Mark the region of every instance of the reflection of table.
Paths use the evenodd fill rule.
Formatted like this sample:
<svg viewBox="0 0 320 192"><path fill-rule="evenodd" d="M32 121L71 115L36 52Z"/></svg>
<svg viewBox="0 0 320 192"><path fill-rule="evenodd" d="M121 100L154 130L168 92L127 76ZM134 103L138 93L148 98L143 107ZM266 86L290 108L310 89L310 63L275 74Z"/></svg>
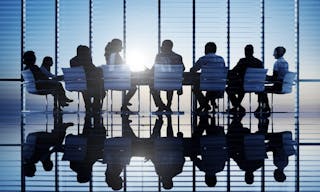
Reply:
<svg viewBox="0 0 320 192"><path fill-rule="evenodd" d="M143 71L141 72L132 72L131 77L132 82L137 85L149 85L153 83L153 73L150 71ZM196 82L199 81L200 77L200 73L183 72L183 79L182 84L185 85L193 85L195 81Z"/></svg>

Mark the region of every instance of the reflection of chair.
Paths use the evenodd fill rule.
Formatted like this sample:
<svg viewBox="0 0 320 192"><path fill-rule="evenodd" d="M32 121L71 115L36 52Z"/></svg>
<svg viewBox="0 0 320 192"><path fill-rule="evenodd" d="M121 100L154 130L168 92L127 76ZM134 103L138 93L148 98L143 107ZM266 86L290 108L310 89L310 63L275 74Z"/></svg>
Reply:
<svg viewBox="0 0 320 192"><path fill-rule="evenodd" d="M154 144L154 160L156 164L161 165L184 164L183 147L183 143L182 139L178 138L163 137L155 139Z"/></svg>
<svg viewBox="0 0 320 192"><path fill-rule="evenodd" d="M206 136L200 138L200 145L201 149L200 151L203 163L204 163L206 169L209 170L213 171L216 173L223 170L225 165L225 163L227 160L227 148L226 137L224 136Z"/></svg>
<svg viewBox="0 0 320 192"><path fill-rule="evenodd" d="M104 148L103 163L112 164L118 164L125 165L130 163L131 153L132 142L130 138L120 137L116 137L118 138L110 138L105 140Z"/></svg>
<svg viewBox="0 0 320 192"><path fill-rule="evenodd" d="M39 95L45 95L46 99L46 112L48 109L48 100L47 95L50 94L55 95L55 90L53 89L37 89L36 87L36 83L46 82L46 80L43 80L35 81L33 74L31 71L32 70L28 70L30 69L22 71L22 75L24 80L24 84L26 88L26 89L30 94ZM58 100L54 99L54 107L57 107L57 101Z"/></svg>
<svg viewBox="0 0 320 192"><path fill-rule="evenodd" d="M87 152L87 138L82 136L69 134L71 135L67 135L65 141L64 154L62 158L63 160L72 161L82 161L85 159Z"/></svg>
<svg viewBox="0 0 320 192"><path fill-rule="evenodd" d="M265 82L267 71L267 69L259 68L247 68L244 78L243 86L244 90L244 92L249 93L250 93L249 97L250 109L250 113L251 111L251 94L252 92L259 93L264 92L265 88Z"/></svg>
<svg viewBox="0 0 320 192"><path fill-rule="evenodd" d="M61 68L64 74L65 88L67 89L65 90L78 92L78 111L80 107L79 105L81 104L79 103L80 99L79 92L86 91L87 89L87 81L84 69L82 68L84 67L73 67L71 68Z"/></svg>
<svg viewBox="0 0 320 192"><path fill-rule="evenodd" d="M265 140L265 136L261 134L248 134L244 136L244 149L245 159L248 160L263 160L266 156L266 148L264 140Z"/></svg>

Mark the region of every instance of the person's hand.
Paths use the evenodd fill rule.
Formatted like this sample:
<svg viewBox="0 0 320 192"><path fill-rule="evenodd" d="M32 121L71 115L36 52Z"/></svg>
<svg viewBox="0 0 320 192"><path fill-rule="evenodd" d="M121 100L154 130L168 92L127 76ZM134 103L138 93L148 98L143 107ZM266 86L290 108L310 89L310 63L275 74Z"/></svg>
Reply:
<svg viewBox="0 0 320 192"><path fill-rule="evenodd" d="M177 91L178 96L179 95L182 95L183 94L183 90L181 89Z"/></svg>

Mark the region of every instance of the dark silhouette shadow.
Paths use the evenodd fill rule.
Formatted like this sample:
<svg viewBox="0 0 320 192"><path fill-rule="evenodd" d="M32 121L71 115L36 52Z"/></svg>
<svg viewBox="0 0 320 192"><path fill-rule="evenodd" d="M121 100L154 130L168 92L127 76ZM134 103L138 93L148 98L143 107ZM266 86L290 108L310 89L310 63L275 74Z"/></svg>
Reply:
<svg viewBox="0 0 320 192"><path fill-rule="evenodd" d="M49 77L41 71L41 69L35 64L36 62L36 57L34 52L32 51L28 51L23 54L23 60L24 66L25 64L24 70L30 70L32 73L35 80L35 84L37 89L40 90L46 90L50 92L57 100L59 104L57 107L55 103L55 109L60 109L60 107L63 107L68 106L68 103L74 101L66 97L65 91L61 83L53 79L49 79Z"/></svg>
<svg viewBox="0 0 320 192"><path fill-rule="evenodd" d="M183 72L185 69L182 59L182 56L172 51L173 46L173 42L170 40L164 40L162 43L160 53L157 54L155 60L155 64L159 64L178 65L183 65ZM165 110L171 112L171 107L173 96L173 91L166 91L167 97L167 105L165 105L160 96L160 91L155 89L153 83L155 82L151 81L149 87L150 87L150 91L154 100L156 107L158 107L158 111L163 111ZM180 95L184 92L182 90L178 90L176 94ZM151 73L154 74L154 67L151 68Z"/></svg>
<svg viewBox="0 0 320 192"><path fill-rule="evenodd" d="M249 44L245 46L244 50L245 54L245 57L240 59L237 64L233 69L229 71L228 77L229 81L228 82L228 86L226 90L231 103L232 103L233 107L229 112L233 114L234 113L241 112L245 112L245 109L241 104L245 94L243 87L244 77L247 68L263 68L263 65L261 61L253 56L254 50L253 46ZM258 94L258 101L260 101L261 94Z"/></svg>
<svg viewBox="0 0 320 192"><path fill-rule="evenodd" d="M100 113L100 112L102 108L103 100L106 94L104 90L103 77L102 69L97 67L92 63L91 52L88 46L80 45L77 48L77 55L70 60L70 67L77 67L82 66L84 69L86 75L87 83L87 90L82 92L83 99L85 104L85 108L87 113Z"/></svg>
<svg viewBox="0 0 320 192"><path fill-rule="evenodd" d="M200 119L199 122L195 128L194 132L192 136L192 147L193 149L190 158L199 169L201 171L205 172L205 182L208 187L215 187L217 180L216 173L223 171L226 162L228 158L227 151L227 143L226 136L224 132L224 128L221 126L216 126L215 122L215 118L208 115L200 115ZM206 135L202 134L206 131ZM208 121L211 120L211 123ZM201 158L197 157L200 156Z"/></svg>
<svg viewBox="0 0 320 192"><path fill-rule="evenodd" d="M229 157L233 159L237 164L241 170L245 171L245 182L248 184L252 184L254 181L254 171L260 168L264 165L264 160L266 156L265 135L259 131L255 133L251 133L249 128L244 127L241 121L243 116L238 117L234 117L228 128L227 138L229 149Z"/></svg>
<svg viewBox="0 0 320 192"><path fill-rule="evenodd" d="M205 55L199 58L195 64L190 70L190 72L194 73L200 70L205 66L209 65L216 68L225 68L225 64L224 59L220 56L215 54L217 49L216 43L212 42L207 42L205 46ZM205 97L200 89L200 81L198 82L194 82L193 92L200 105L200 106L197 110L198 114L200 112L208 112L212 107L213 111L214 111L217 106L215 102L216 99L220 97L222 93L221 92L209 91L206 92L206 96ZM211 102L211 106L210 108L209 101Z"/></svg>
<svg viewBox="0 0 320 192"><path fill-rule="evenodd" d="M103 154L103 149L104 143L106 136L106 131L103 125L102 117L98 114L93 116L89 114L86 114L82 134L76 135L71 134L66 136L65 153L63 159L70 161L70 167L73 171L77 173L77 181L80 183L90 182L92 175L92 166L97 160L102 158ZM83 148L86 150L77 150L77 146L79 148Z"/></svg>
<svg viewBox="0 0 320 192"><path fill-rule="evenodd" d="M53 163L50 158L52 153L57 151L61 151L61 146L63 141L68 127L73 125L73 123L63 123L62 113L54 113L54 129L50 132L43 131L31 133L27 135L25 143L23 145L23 172L25 176L30 177L34 177L36 170L36 163L41 162L44 170L47 171L51 171L53 167Z"/></svg>

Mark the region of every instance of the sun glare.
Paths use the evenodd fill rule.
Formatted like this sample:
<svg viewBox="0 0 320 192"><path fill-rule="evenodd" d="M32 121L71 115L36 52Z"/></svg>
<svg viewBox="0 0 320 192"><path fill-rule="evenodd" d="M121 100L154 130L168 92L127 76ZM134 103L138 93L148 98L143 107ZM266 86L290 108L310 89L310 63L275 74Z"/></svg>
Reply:
<svg viewBox="0 0 320 192"><path fill-rule="evenodd" d="M131 71L135 72L140 71L142 71L149 67L148 59L146 54L142 54L142 52L138 51L131 51L127 53L126 63L129 65Z"/></svg>

